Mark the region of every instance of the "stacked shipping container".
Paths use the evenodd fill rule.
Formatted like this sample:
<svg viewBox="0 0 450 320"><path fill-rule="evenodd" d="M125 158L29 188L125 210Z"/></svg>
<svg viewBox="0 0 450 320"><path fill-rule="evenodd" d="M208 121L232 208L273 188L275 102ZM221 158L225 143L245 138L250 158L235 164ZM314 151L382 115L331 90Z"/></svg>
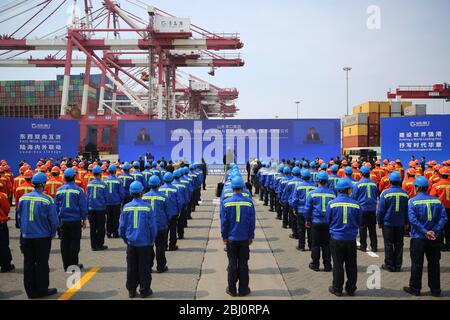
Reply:
<svg viewBox="0 0 450 320"><path fill-rule="evenodd" d="M0 81L0 116L11 117L57 118L60 116L60 110L63 81L63 76L57 76L57 80L34 81L36 80L8 81ZM69 90L69 106L76 106L81 109L84 81L84 74L71 76ZM91 75L91 85L88 90L88 112L95 113L97 108L99 94L98 85L101 75Z"/></svg>
<svg viewBox="0 0 450 320"><path fill-rule="evenodd" d="M343 118L343 142L342 144L344 149L353 148L357 148L380 147L380 123L382 118L401 116L404 108L412 105L412 102L378 102L370 101L365 103L358 105L353 108L353 115L347 116Z"/></svg>

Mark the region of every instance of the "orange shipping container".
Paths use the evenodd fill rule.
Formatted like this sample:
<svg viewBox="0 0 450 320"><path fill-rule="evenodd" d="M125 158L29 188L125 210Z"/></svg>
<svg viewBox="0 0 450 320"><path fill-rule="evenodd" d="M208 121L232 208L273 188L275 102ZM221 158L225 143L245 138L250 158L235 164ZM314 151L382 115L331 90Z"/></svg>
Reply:
<svg viewBox="0 0 450 320"><path fill-rule="evenodd" d="M344 137L343 140L343 148L349 148L364 147L368 147L368 136L353 136L349 137Z"/></svg>

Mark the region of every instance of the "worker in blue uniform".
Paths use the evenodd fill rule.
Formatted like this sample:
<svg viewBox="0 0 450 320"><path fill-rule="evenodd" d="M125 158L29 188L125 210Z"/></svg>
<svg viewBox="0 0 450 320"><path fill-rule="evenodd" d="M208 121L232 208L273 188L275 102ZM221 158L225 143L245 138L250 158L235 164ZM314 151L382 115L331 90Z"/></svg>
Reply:
<svg viewBox="0 0 450 320"><path fill-rule="evenodd" d="M106 215L107 219L106 228L106 234L108 238L119 238L118 229L121 210L121 206L125 198L125 192L124 188L120 179L116 177L117 167L111 164L108 168L109 175L104 181L107 187L107 203Z"/></svg>
<svg viewBox="0 0 450 320"><path fill-rule="evenodd" d="M318 172L316 168L317 168L317 166L316 162L312 161L311 163L310 161L309 168L310 166L311 181L316 187L317 185L317 176Z"/></svg>
<svg viewBox="0 0 450 320"><path fill-rule="evenodd" d="M133 177L134 181L138 181L141 182L144 187L144 190L147 186L147 180L146 182L145 177L140 171L140 164L138 161L134 161L133 164L133 169L134 169L131 175Z"/></svg>
<svg viewBox="0 0 450 320"><path fill-rule="evenodd" d="M277 197L278 198L282 208L282 228L287 229L290 225L291 222L289 218L289 206L288 199L284 199L283 200L282 195L288 183L292 178L291 171L290 169L287 165L283 170L284 177L279 181L276 191Z"/></svg>
<svg viewBox="0 0 450 320"><path fill-rule="evenodd" d="M198 204L200 197L201 181L196 171L196 165L192 163L189 167L189 171L188 176L192 179L193 193L191 199L191 212L195 212L196 211L196 207Z"/></svg>
<svg viewBox="0 0 450 320"><path fill-rule="evenodd" d="M265 170L265 163L266 162L262 161L260 166L257 172L256 173L255 180L257 180L257 182L255 184L255 188L257 188L257 194L259 194L259 200L262 201L263 201L263 185L261 184L262 180L262 175Z"/></svg>
<svg viewBox="0 0 450 320"><path fill-rule="evenodd" d="M167 164L163 161L160 161L159 164L160 177L162 177L163 178L166 173L167 172L165 167L166 165Z"/></svg>
<svg viewBox="0 0 450 320"><path fill-rule="evenodd" d="M193 178L189 175L189 171L190 171L188 166L182 168L183 175L181 180L183 183L187 183L189 191L189 203L187 207L186 216L186 220L185 227L187 227L187 220L191 220L192 218L192 206L194 195L194 182Z"/></svg>
<svg viewBox="0 0 450 320"><path fill-rule="evenodd" d="M371 169L367 166L362 166L360 170L363 178L353 186L352 198L356 200L360 205L361 211L360 240L361 247L357 248L361 251L366 252L367 248L367 231L369 232L371 252L377 252L378 248L378 245L376 229L376 211L378 196L378 188L375 182L370 177Z"/></svg>
<svg viewBox="0 0 450 320"><path fill-rule="evenodd" d="M359 181L357 181L353 178L353 174L354 172L351 166L347 166L344 171L346 178L349 179L352 184L353 185L357 185L355 184Z"/></svg>
<svg viewBox="0 0 450 320"><path fill-rule="evenodd" d="M173 184L179 192L181 204L180 209L179 217L177 223L177 236L179 240L184 239L184 230L186 222L187 216L187 208L189 201L189 193L187 184L181 182L181 178L182 174L181 169L176 169L173 174L174 179Z"/></svg>
<svg viewBox="0 0 450 320"><path fill-rule="evenodd" d="M227 254L229 263L228 268L228 286L226 290L227 294L235 297L236 295L243 296L250 294L249 281L249 273L248 262L250 255L249 247L252 243L254 238L255 224L256 219L255 208L251 199L244 197L241 193L245 186L243 179L238 176L231 181L231 185L234 193L232 197L227 198L221 205L221 233L223 241L227 248ZM239 286L237 291L237 284L239 281Z"/></svg>
<svg viewBox="0 0 450 320"><path fill-rule="evenodd" d="M264 206L268 206L269 199L270 195L269 184L269 177L271 170L270 171L271 165L270 161L269 163L268 161L266 164L266 170L262 173L261 177L262 179L261 184L263 187L263 204Z"/></svg>
<svg viewBox="0 0 450 320"><path fill-rule="evenodd" d="M152 169L149 171L153 174L151 175L155 175L158 176L161 180L161 174L159 169L158 168L158 163L157 161L153 161L151 167L152 165Z"/></svg>
<svg viewBox="0 0 450 320"><path fill-rule="evenodd" d="M69 168L64 171L64 176L66 183L62 186L58 188L55 197L56 211L58 215L60 222L61 241L60 246L64 270L68 270L69 267L76 266L81 269L83 268L83 264L79 264L79 255L82 230L86 228L86 221L88 213L87 202L86 196L82 188L78 187L74 182L76 176L76 172L73 169Z"/></svg>
<svg viewBox="0 0 450 320"><path fill-rule="evenodd" d="M161 192L165 194L167 198L167 212L169 220L169 226L166 237L169 239L169 243L167 247L169 251L174 251L178 250L177 241L177 228L179 215L184 202L183 196L176 186L173 185L173 173L167 172L163 178L164 184L159 188L159 192Z"/></svg>
<svg viewBox="0 0 450 320"><path fill-rule="evenodd" d="M329 189L331 190L337 195L336 185L340 178L337 175L339 168L339 166L337 165L332 165L330 168L331 173L329 176Z"/></svg>
<svg viewBox="0 0 450 320"><path fill-rule="evenodd" d="M155 241L157 230L157 225L155 216L150 206L146 201L142 200L143 186L139 181L135 181L130 186L130 190L133 200L124 206L121 214L119 226L119 236L123 239L127 246L127 276L126 287L129 293L129 298L135 298L138 285L141 298L146 298L152 294L151 285L152 278L151 273L152 247Z"/></svg>
<svg viewBox="0 0 450 320"><path fill-rule="evenodd" d="M274 208L277 214L277 218L278 220L282 220L282 207L280 202L277 196L276 195L276 191L278 187L278 185L281 179L283 179L284 175L284 170L285 166L281 165L278 169L278 173L274 176L274 179L271 185L274 201Z"/></svg>
<svg viewBox="0 0 450 320"><path fill-rule="evenodd" d="M295 213L297 216L297 222L298 244L296 248L298 250L304 252L306 251L306 241L308 244L308 248L310 249L312 245L311 238L310 229L306 228L305 211L306 200L310 192L316 189L316 187L312 181L311 183L311 175L309 169L303 169L301 172L301 176L303 181L299 184L289 200L290 205L295 209Z"/></svg>
<svg viewBox="0 0 450 320"><path fill-rule="evenodd" d="M166 195L158 190L160 186L161 182L157 175L153 175L149 180L150 191L143 196L142 199L150 204L151 210L151 214L155 215L157 226L157 233L154 248L152 246L152 261L151 265L153 268L155 256L156 257L157 267L157 273L163 273L168 271L166 255L165 254L167 243L167 234L170 218L168 214L167 203L168 203Z"/></svg>
<svg viewBox="0 0 450 320"><path fill-rule="evenodd" d="M269 196L269 212L274 212L275 208L276 197L274 183L275 185L275 178L278 174L277 169L277 164L273 163L269 173L266 180L266 184L268 188Z"/></svg>
<svg viewBox="0 0 450 320"><path fill-rule="evenodd" d="M330 243L329 222L327 215L327 207L328 203L335 199L336 195L328 187L328 176L325 170L318 172L317 176L318 188L310 192L306 200L304 217L305 215L306 226L311 229L311 261L309 268L317 272L319 271L320 261L320 254L322 250L323 263L325 272L331 272L332 268L331 259Z"/></svg>
<svg viewBox="0 0 450 320"><path fill-rule="evenodd" d="M124 189L124 199L122 204L124 205L131 201L132 199L129 190L131 184L134 180L133 176L130 175L130 173L131 165L127 163L122 166L123 172L118 178L121 180L123 189Z"/></svg>
<svg viewBox="0 0 450 320"><path fill-rule="evenodd" d="M145 183L146 181L146 186L144 186L144 192L146 192L150 189L149 188L147 184L147 183L151 175L153 175L153 173L151 171L151 164L148 162L146 162L144 166L145 167L144 171L141 172L144 178Z"/></svg>
<svg viewBox="0 0 450 320"><path fill-rule="evenodd" d="M90 228L90 235L91 247L93 251L101 251L109 249L104 243L105 237L105 231L107 200L107 186L101 179L102 170L100 166L95 166L92 170L94 177L94 179L89 182L87 186L87 191L88 209Z"/></svg>
<svg viewBox="0 0 450 320"><path fill-rule="evenodd" d="M444 206L439 199L428 194L429 182L425 177L421 176L414 181L415 190L418 195L409 201L408 216L411 227L411 241L410 245L411 265L411 275L408 287L404 287L404 291L415 296L419 296L422 288L422 276L424 260L424 256L427 256L428 266L428 285L431 290L432 296L437 297L441 296L440 275L440 268L442 232L448 220Z"/></svg>
<svg viewBox="0 0 450 320"><path fill-rule="evenodd" d="M338 195L335 199L329 202L327 209L327 215L329 220L330 234L330 246L333 263L333 279L332 286L329 287L329 292L337 296L342 296L344 283L344 267L347 277L347 281L345 285L345 290L349 296L353 296L356 290L357 276L357 252L356 239L359 229L361 212L359 203L350 197L353 186L349 179L345 178L339 180L336 187Z"/></svg>
<svg viewBox="0 0 450 320"><path fill-rule="evenodd" d="M383 235L385 251L385 262L382 266L382 269L392 272L400 272L402 266L405 228L408 217L408 206L409 196L407 192L401 188L402 179L399 172L395 171L390 174L389 178L390 184L390 188L381 193L377 209L377 222L379 227L382 231Z"/></svg>
<svg viewBox="0 0 450 320"><path fill-rule="evenodd" d="M281 196L281 201L287 205L288 207L290 225L292 233L288 236L292 239L298 239L298 228L297 215L294 214L295 211L293 207L289 204L289 200L296 188L302 181L300 177L302 171L297 167L292 168L292 178L287 184Z"/></svg>
<svg viewBox="0 0 450 320"><path fill-rule="evenodd" d="M23 239L22 240L22 245L24 257L24 285L27 296L31 299L41 298L47 296L53 295L57 293L56 288L49 288L49 266L48 262L51 249L51 240L56 234L59 223L53 199L49 196L43 193L47 179L45 173L39 172L33 176L32 181L34 190L20 198L17 208L18 212L19 225Z"/></svg>

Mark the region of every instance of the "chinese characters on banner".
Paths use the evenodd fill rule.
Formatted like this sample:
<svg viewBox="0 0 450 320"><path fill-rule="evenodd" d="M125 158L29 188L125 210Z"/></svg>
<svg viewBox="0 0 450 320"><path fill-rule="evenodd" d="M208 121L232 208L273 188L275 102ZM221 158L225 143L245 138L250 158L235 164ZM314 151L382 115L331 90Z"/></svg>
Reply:
<svg viewBox="0 0 450 320"><path fill-rule="evenodd" d="M20 133L19 136L19 153L22 155L39 154L43 153L51 155L62 155L62 134L52 134Z"/></svg>
<svg viewBox="0 0 450 320"><path fill-rule="evenodd" d="M443 151L443 138L442 131L433 131L425 130L423 131L418 131L410 132L412 131L402 132L399 133L399 150L402 152L407 152L418 151L422 152L437 151Z"/></svg>

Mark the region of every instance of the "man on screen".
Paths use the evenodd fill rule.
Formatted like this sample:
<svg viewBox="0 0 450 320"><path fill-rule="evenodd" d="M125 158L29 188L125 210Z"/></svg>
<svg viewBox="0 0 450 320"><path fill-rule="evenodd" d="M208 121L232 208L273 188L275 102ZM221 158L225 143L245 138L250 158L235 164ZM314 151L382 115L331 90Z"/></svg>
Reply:
<svg viewBox="0 0 450 320"><path fill-rule="evenodd" d="M152 144L152 140L150 136L146 133L146 129L144 128L142 128L139 133L137 137L136 143L139 144Z"/></svg>
<svg viewBox="0 0 450 320"><path fill-rule="evenodd" d="M320 138L319 134L317 133L315 128L313 127L309 129L309 133L306 136L306 141L310 143L319 143L321 141Z"/></svg>

